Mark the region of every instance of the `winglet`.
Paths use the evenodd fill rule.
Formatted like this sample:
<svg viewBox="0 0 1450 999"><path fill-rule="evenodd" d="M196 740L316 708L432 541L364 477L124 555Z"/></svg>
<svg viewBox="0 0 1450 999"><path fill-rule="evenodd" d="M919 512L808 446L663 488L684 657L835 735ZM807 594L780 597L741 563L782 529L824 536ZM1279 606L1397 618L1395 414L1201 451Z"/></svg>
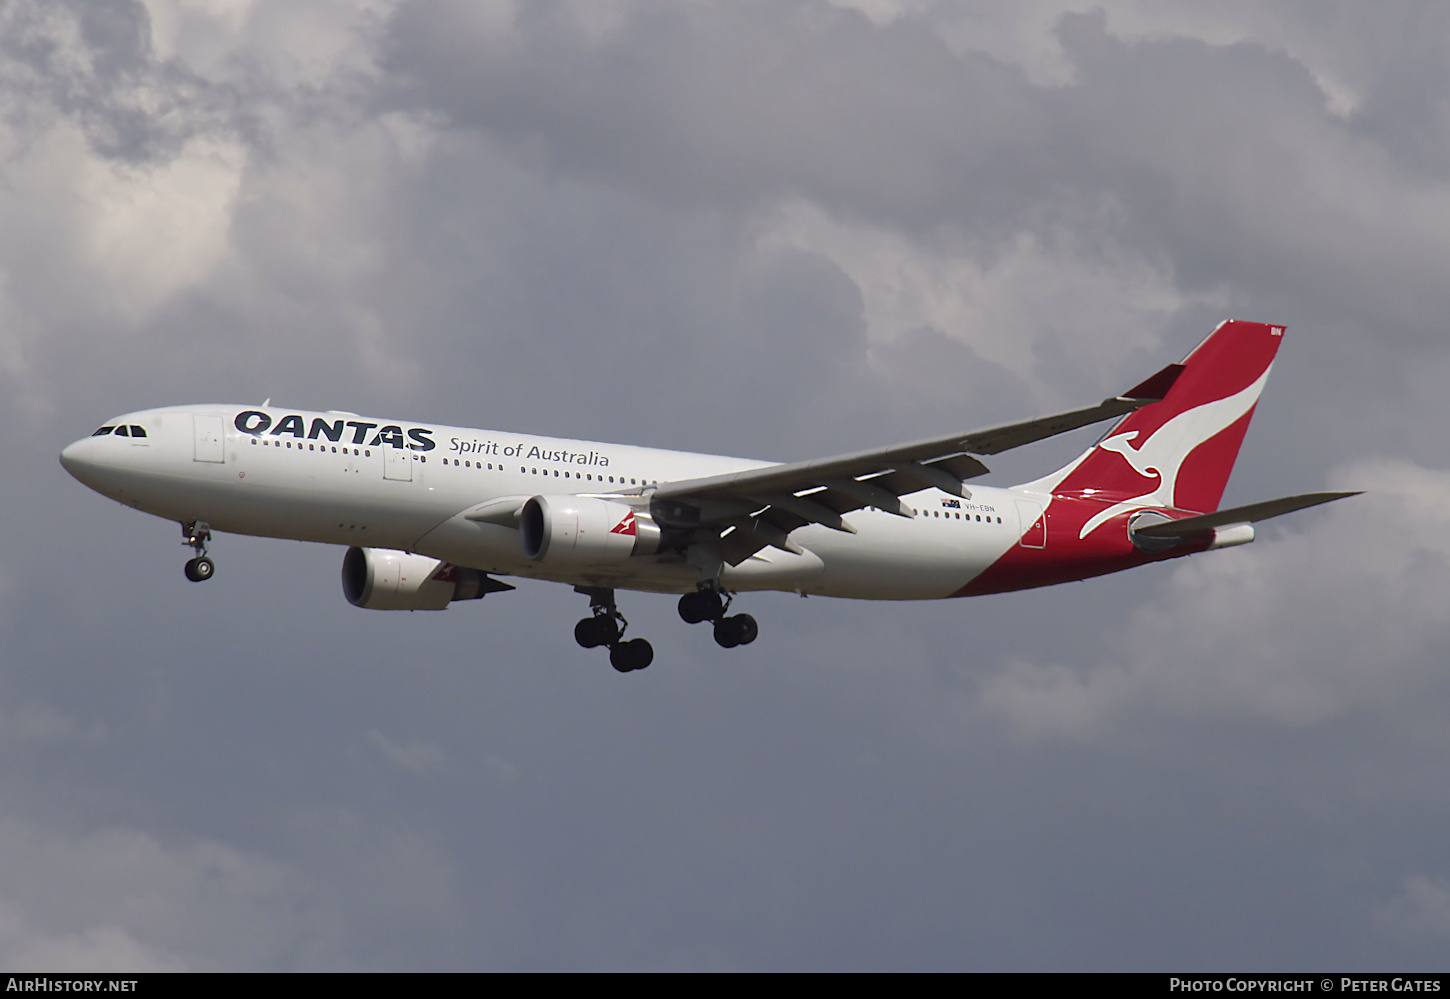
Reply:
<svg viewBox="0 0 1450 999"><path fill-rule="evenodd" d="M1175 363L1167 366L1123 394L1122 398L1136 400L1160 401L1164 398L1185 369L1185 364Z"/></svg>

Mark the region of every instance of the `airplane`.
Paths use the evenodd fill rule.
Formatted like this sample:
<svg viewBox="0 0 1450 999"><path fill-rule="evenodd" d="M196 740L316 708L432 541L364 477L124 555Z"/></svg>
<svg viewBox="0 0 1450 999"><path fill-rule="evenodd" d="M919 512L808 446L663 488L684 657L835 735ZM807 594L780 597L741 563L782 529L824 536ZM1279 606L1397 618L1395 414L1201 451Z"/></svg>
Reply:
<svg viewBox="0 0 1450 999"><path fill-rule="evenodd" d="M185 577L204 582L216 571L207 549L214 531L343 545L342 588L352 606L382 610L433 610L515 588L499 575L567 583L589 599L592 612L574 627L579 646L605 647L619 672L644 669L655 657L647 639L624 640L627 624L614 598L618 589L679 595L678 613L687 624L711 623L716 643L728 649L755 641L759 625L749 613L728 613L741 593L764 590L868 600L926 600L999 593L1056 584L1253 541L1256 522L1356 494L1312 492L1223 510L1218 504L1284 333L1284 326L1228 320L1179 362L1098 405L1016 423L813 460L781 464L740 458L273 407L210 404L152 409L118 416L60 452L62 467L89 488L140 511L179 522L191 554ZM988 471L980 458L1114 418L1119 422L1074 461L1042 478L1006 488L966 485Z"/></svg>

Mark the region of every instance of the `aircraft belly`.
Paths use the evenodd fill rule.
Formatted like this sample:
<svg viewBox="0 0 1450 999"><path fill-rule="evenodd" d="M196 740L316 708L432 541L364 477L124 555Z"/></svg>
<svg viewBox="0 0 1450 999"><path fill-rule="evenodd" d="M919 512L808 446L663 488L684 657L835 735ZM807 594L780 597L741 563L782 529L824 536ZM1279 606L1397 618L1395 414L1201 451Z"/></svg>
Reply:
<svg viewBox="0 0 1450 999"><path fill-rule="evenodd" d="M825 571L802 589L809 594L860 599L887 600L939 599L950 597L994 562L1017 538L1006 525L918 518L910 520L876 512L851 518L859 533L851 536L823 528L805 528L791 536L821 557Z"/></svg>
<svg viewBox="0 0 1450 999"><path fill-rule="evenodd" d="M330 543L404 548L455 507L440 512L416 494L404 496L410 483L377 483L345 480L319 481L320 475L289 469L284 473L263 460L234 460L225 465L174 461L146 468L106 469L104 492L119 501L168 520L207 522L215 531Z"/></svg>
<svg viewBox="0 0 1450 999"><path fill-rule="evenodd" d="M456 564L495 573L517 574L529 564L523 558L518 529L510 527L467 520L460 514L456 514L425 533L413 543L413 550Z"/></svg>
<svg viewBox="0 0 1450 999"><path fill-rule="evenodd" d="M726 589L735 591L756 590L784 590L798 592L806 588L826 570L822 558L806 546L798 554L771 547L763 549L737 566L726 565L723 570L721 580Z"/></svg>

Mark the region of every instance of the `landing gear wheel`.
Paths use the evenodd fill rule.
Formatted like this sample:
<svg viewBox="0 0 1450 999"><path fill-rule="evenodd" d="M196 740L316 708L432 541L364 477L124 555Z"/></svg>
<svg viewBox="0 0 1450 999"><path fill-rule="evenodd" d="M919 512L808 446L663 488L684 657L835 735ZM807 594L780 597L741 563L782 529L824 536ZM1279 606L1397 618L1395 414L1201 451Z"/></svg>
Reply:
<svg viewBox="0 0 1450 999"><path fill-rule="evenodd" d="M739 636L738 645L747 645L753 642L758 636L758 625L755 619L750 614L741 613L730 620L735 621Z"/></svg>
<svg viewBox="0 0 1450 999"><path fill-rule="evenodd" d="M733 618L724 618L715 622L713 630L713 637L720 647L728 649L736 647L741 643Z"/></svg>
<svg viewBox="0 0 1450 999"><path fill-rule="evenodd" d="M602 616L581 619L576 625L574 632L576 641L582 648L592 648L605 645L612 645L617 642L620 636L619 624L615 618Z"/></svg>
<svg viewBox="0 0 1450 999"><path fill-rule="evenodd" d="M650 643L642 638L614 645L610 651L611 665L619 672L628 672L645 668L652 663L654 653Z"/></svg>
<svg viewBox="0 0 1450 999"><path fill-rule="evenodd" d="M194 582L198 582L210 579L214 575L215 567L211 559L205 556L199 556L186 562L184 572L187 579Z"/></svg>
<svg viewBox="0 0 1450 999"><path fill-rule="evenodd" d="M679 615L685 623L694 624L709 620L717 620L723 612L723 604L719 593L712 590L701 590L691 593L687 593L680 598L678 606Z"/></svg>
<svg viewBox="0 0 1450 999"><path fill-rule="evenodd" d="M754 618L746 613L722 619L714 624L714 640L723 648L732 648L753 642L758 635L758 626Z"/></svg>
<svg viewBox="0 0 1450 999"><path fill-rule="evenodd" d="M603 645L609 647L611 663L615 670L623 673L645 668L652 663L654 655L652 646L644 639L620 641L629 624L617 609L613 588L575 586L576 591L589 597L592 616L579 621L575 628L575 639L584 649Z"/></svg>

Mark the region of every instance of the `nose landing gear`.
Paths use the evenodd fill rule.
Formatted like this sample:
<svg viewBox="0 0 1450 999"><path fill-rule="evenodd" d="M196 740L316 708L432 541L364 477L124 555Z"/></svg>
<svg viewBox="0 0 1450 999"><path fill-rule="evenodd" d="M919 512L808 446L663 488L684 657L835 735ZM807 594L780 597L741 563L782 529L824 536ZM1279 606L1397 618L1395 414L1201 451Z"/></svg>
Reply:
<svg viewBox="0 0 1450 999"><path fill-rule="evenodd" d="M583 648L606 646L610 649L610 661L613 668L622 673L646 668L653 660L653 648L646 639L621 640L628 623L616 607L613 589L605 588L575 587L576 591L590 597L592 616L580 620L575 627L576 642Z"/></svg>
<svg viewBox="0 0 1450 999"><path fill-rule="evenodd" d="M713 623L713 634L716 642L723 648L731 648L752 643L758 635L758 624L750 614L726 615L733 598L722 594L716 586L708 585L680 598L678 606L679 615L686 623L693 624L709 621Z"/></svg>
<svg viewBox="0 0 1450 999"><path fill-rule="evenodd" d="M187 579L194 582L209 580L215 572L214 562L206 555L207 543L212 539L209 525L204 522L194 521L181 523L184 539L184 544L192 548L196 556L185 563L184 572Z"/></svg>

